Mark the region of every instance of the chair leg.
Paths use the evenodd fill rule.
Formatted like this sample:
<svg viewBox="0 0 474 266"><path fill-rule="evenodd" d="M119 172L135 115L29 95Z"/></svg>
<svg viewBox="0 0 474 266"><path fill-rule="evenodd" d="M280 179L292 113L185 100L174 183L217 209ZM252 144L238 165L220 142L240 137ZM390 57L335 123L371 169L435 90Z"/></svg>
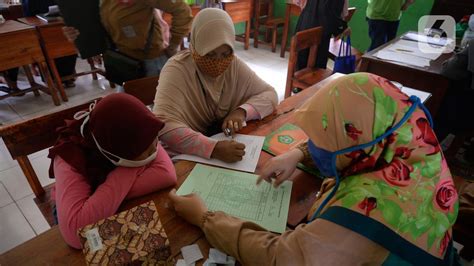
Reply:
<svg viewBox="0 0 474 266"><path fill-rule="evenodd" d="M46 80L47 85L49 89L49 93L50 93L52 98L55 105L58 106L60 105L60 101L58 96L56 88L50 74L45 62L40 62L42 63L38 63L39 68L41 73L42 73Z"/></svg>
<svg viewBox="0 0 474 266"><path fill-rule="evenodd" d="M24 72L25 70L25 75L26 75L29 82L31 88L37 87L37 85L35 81L34 80L33 75L32 73L29 65L25 65L24 67L23 65ZM40 96L39 90L37 88L33 90L35 96Z"/></svg>
<svg viewBox="0 0 474 266"><path fill-rule="evenodd" d="M258 48L259 36L259 30L257 25L254 27L256 27L254 31L254 48Z"/></svg>
<svg viewBox="0 0 474 266"><path fill-rule="evenodd" d="M87 60L88 64L89 63L91 70L91 71L95 71L97 68L95 66L93 59L89 58ZM96 72L93 72L92 74L93 80L98 80L98 77Z"/></svg>
<svg viewBox="0 0 474 266"><path fill-rule="evenodd" d="M38 197L42 196L45 192L45 191L40 183L36 174L27 156L21 156L16 158L17 162L19 163L20 167L25 175L26 178L36 197Z"/></svg>
<svg viewBox="0 0 474 266"><path fill-rule="evenodd" d="M50 67L51 67L53 78L56 83L56 87L58 90L63 101L68 101L68 99L64 89L61 76L60 76L58 71L54 60L50 58L49 63Z"/></svg>
<svg viewBox="0 0 474 266"><path fill-rule="evenodd" d="M276 26L272 28L272 52L275 53L276 51L277 34L277 28Z"/></svg>

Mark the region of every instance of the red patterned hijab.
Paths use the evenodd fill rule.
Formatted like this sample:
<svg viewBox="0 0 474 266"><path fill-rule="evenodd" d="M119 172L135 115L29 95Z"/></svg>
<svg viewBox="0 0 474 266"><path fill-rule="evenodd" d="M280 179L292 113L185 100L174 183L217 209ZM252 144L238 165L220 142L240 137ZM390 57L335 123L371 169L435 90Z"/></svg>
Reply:
<svg viewBox="0 0 474 266"><path fill-rule="evenodd" d="M77 119L65 121L65 125L57 129L59 137L56 143L49 151L48 157L53 160L49 169L50 177L54 178L53 159L59 156L86 178L94 189L100 184L104 182L108 174L116 167L100 153L91 135L92 132L100 146L104 149L122 158L132 160L141 154L153 143L164 124L152 114L142 102L130 95L122 93L117 93L105 97L96 104L92 103L90 109L76 114ZM81 132L81 125L84 125L83 136Z"/></svg>

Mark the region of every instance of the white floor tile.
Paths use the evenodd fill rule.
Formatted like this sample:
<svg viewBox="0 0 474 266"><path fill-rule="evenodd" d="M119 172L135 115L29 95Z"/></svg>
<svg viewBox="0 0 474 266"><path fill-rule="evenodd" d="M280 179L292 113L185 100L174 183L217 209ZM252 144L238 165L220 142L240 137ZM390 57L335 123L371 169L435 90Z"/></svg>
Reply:
<svg viewBox="0 0 474 266"><path fill-rule="evenodd" d="M1 177L1 172L12 167L16 166L17 164L15 160L13 160L6 146L3 141L4 140L0 138L0 175Z"/></svg>
<svg viewBox="0 0 474 266"><path fill-rule="evenodd" d="M13 203L13 200L4 186L0 181L0 208L12 203Z"/></svg>
<svg viewBox="0 0 474 266"><path fill-rule="evenodd" d="M20 211L16 204L13 203L4 207L0 208L0 254L5 252L14 247L34 237L35 233L25 218ZM29 254L25 254L26 257Z"/></svg>
<svg viewBox="0 0 474 266"><path fill-rule="evenodd" d="M37 175L39 180L43 187L44 187L55 182L55 180L50 178L49 177L49 169L51 161L46 155L44 156L38 157L34 159L30 159L32 165Z"/></svg>
<svg viewBox="0 0 474 266"><path fill-rule="evenodd" d="M21 116L12 109L9 104L7 99L5 99L0 101L0 126L3 124L7 124L22 120L21 119Z"/></svg>
<svg viewBox="0 0 474 266"><path fill-rule="evenodd" d="M31 114L49 110L55 107L55 106L50 95L40 92L40 96L35 96L32 94L27 94L22 97L11 97L6 99L11 107L21 116L23 116Z"/></svg>
<svg viewBox="0 0 474 266"><path fill-rule="evenodd" d="M0 180L3 184L11 196L15 201L23 198L33 193L28 182L27 182L26 178L21 170L19 166L16 166L0 172Z"/></svg>
<svg viewBox="0 0 474 266"><path fill-rule="evenodd" d="M26 218L29 223L32 227L36 234L38 235L51 228L41 212L34 201L34 195L30 195L16 202L20 210Z"/></svg>

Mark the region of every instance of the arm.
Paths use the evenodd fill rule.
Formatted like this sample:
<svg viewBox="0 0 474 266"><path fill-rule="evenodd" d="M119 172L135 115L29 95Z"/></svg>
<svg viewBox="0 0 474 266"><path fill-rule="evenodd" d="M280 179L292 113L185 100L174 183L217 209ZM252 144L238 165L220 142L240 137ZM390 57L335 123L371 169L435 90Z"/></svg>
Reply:
<svg viewBox="0 0 474 266"><path fill-rule="evenodd" d="M407 10L409 6L413 4L415 1L416 0L406 0L404 4L401 9L403 11Z"/></svg>
<svg viewBox="0 0 474 266"><path fill-rule="evenodd" d="M468 70L468 49L466 46L461 52L454 55L449 59L443 63L443 67L441 73L441 74L450 79L457 81L466 79L470 78L471 74Z"/></svg>
<svg viewBox="0 0 474 266"><path fill-rule="evenodd" d="M169 48L172 49L177 49L182 41L183 37L189 33L191 24L193 18L191 14L191 9L184 1L180 0L148 0L153 7L161 10L172 15L172 24L170 28L171 38L170 37Z"/></svg>
<svg viewBox="0 0 474 266"><path fill-rule="evenodd" d="M128 170L135 170L135 173L131 174L137 176L136 180L126 197L128 199L137 197L148 194L167 187L174 186L176 183L177 178L174 166L171 161L171 160L162 146L158 143L157 150L157 156L155 160L150 164L144 167L136 168L132 168Z"/></svg>
<svg viewBox="0 0 474 266"><path fill-rule="evenodd" d="M345 6L345 1L343 0L331 0L333 1L328 1L328 13L330 14L332 21L330 28L331 32L334 36L337 36L344 32L348 27L347 23L341 15Z"/></svg>
<svg viewBox="0 0 474 266"><path fill-rule="evenodd" d="M130 175L130 170L123 167L118 167L108 175L106 181L102 184L93 193L85 177L80 174L60 157L56 156L54 159L54 170L56 178L56 205L60 230L65 241L71 246L75 248L81 248L81 244L76 234L78 229L84 226L108 217L116 213L120 205L126 197L135 181L137 176Z"/></svg>
<svg viewBox="0 0 474 266"><path fill-rule="evenodd" d="M185 154L189 154L199 156L208 159L210 159L213 151L218 141L211 138L205 136L201 133L195 131L189 128L178 128L168 132L161 136L161 140L173 150L179 153Z"/></svg>
<svg viewBox="0 0 474 266"><path fill-rule="evenodd" d="M259 115L261 119L271 114L278 103L278 96L276 92L273 87L272 87L260 78L243 62L240 59L236 58L236 60L239 60L237 77L238 81L237 87L241 88L246 90L245 97L246 101L244 103L252 106Z"/></svg>

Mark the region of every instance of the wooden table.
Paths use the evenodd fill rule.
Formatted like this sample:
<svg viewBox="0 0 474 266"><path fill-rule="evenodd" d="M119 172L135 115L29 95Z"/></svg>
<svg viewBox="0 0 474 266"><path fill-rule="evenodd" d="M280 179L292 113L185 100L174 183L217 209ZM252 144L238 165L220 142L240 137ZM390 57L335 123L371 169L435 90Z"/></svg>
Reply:
<svg viewBox="0 0 474 266"><path fill-rule="evenodd" d="M252 18L253 10L253 0L222 0L221 2L225 11L228 13L234 23L245 22L245 31L243 40L244 42L244 49L248 51L250 39L250 27Z"/></svg>
<svg viewBox="0 0 474 266"><path fill-rule="evenodd" d="M84 258L82 252L68 247L62 238L57 225L53 228L0 256L0 265L54 265L58 264L79 265L84 265ZM177 216L167 195L170 189L166 189L125 203L120 210L125 210L150 200L154 200L162 223L171 243L172 256L176 259L181 258L180 250L183 246L195 243L199 245L203 254L207 258L210 246L200 229L189 224ZM335 74L327 79L305 90L298 94L283 101L277 108L275 113L261 121L250 122L243 133L264 136L277 129L285 123L292 121L294 114L293 110L299 107L322 86L341 76L341 74ZM297 169L293 176L293 186L289 209L288 226L295 227L306 215L314 201L317 192L321 184L321 180L302 171ZM178 178L178 187L182 184L195 165L195 162L181 161L175 164L176 171ZM262 168L266 161L273 157L262 151L257 168L257 172ZM200 261L201 264L205 259Z"/></svg>
<svg viewBox="0 0 474 266"><path fill-rule="evenodd" d="M285 56L286 49L287 45L287 40L288 36L291 17L292 15L294 16L298 16L302 13L301 7L291 2L286 2L285 22L284 25L282 37L281 48L280 57L284 58Z"/></svg>
<svg viewBox="0 0 474 266"><path fill-rule="evenodd" d="M59 105L60 103L57 92L46 64L46 60L43 54L40 43L38 34L36 33L35 28L13 20L9 20L0 25L0 72L17 67L24 67L25 73L29 81L31 87L21 92L18 92L2 96L0 96L0 100L7 97L16 95L25 92L29 92L33 91L35 95L39 95L38 90L41 90L51 95L55 105ZM48 87L45 87L36 83L33 78L29 65L38 64L39 68L46 80Z"/></svg>
<svg viewBox="0 0 474 266"><path fill-rule="evenodd" d="M63 101L69 101L64 89L63 81L72 79L79 76L92 74L94 80L98 80L97 73L105 76L105 72L98 68L96 68L92 59L88 59L91 70L74 74L66 77L61 77L56 66L55 59L67 56L77 55L77 50L74 44L68 41L64 35L62 29L66 25L61 21L47 22L37 17L27 17L18 19L18 21L27 25L35 27L36 30L40 39L41 47L48 64L52 72L55 83Z"/></svg>
<svg viewBox="0 0 474 266"><path fill-rule="evenodd" d="M383 60L376 57L377 52L394 43L401 39L399 37L384 45L362 56L360 70L362 72L368 72L376 74L391 80L396 81L406 86L428 92L432 94L432 99L426 104L433 116L434 116L439 108L445 93L449 86L449 80L441 75L442 66L444 61L450 58L453 54L443 54L437 59L431 62L429 67L420 67L408 65L397 62Z"/></svg>

